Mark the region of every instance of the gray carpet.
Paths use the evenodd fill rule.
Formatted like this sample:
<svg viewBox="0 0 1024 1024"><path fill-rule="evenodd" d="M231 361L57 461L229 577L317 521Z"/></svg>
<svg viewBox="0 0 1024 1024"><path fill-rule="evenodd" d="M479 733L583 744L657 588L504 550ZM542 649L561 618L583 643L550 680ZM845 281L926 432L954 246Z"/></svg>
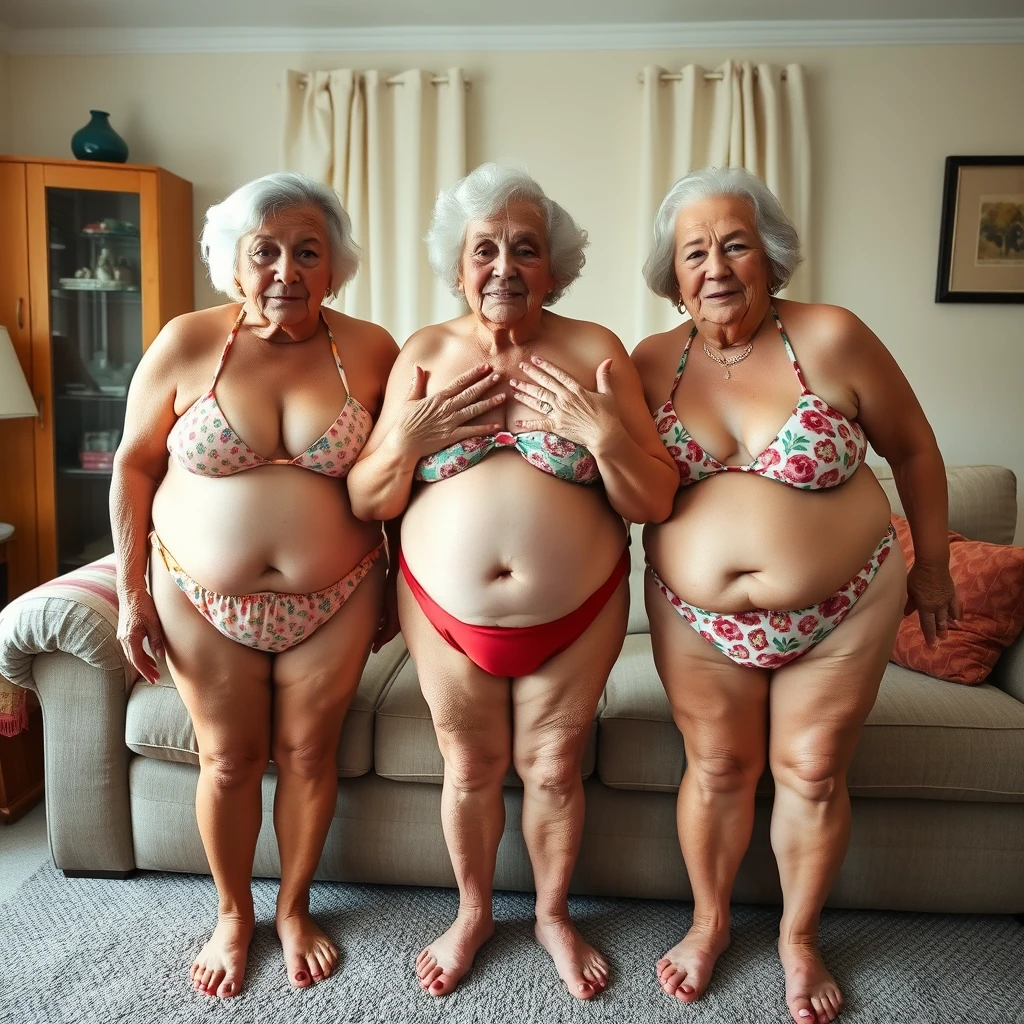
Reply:
<svg viewBox="0 0 1024 1024"><path fill-rule="evenodd" d="M789 1021L783 998L783 977L773 946L778 924L777 909L741 906L735 909L733 946L720 960L711 989L701 1003L686 1008L663 995L656 986L653 963L689 926L688 904L587 898L573 899L573 910L582 931L613 963L613 982L607 993L588 1004L578 1004L565 993L544 953L532 939L530 897L518 894L497 895L498 935L482 950L472 974L453 995L439 1001L423 994L411 979L411 965L423 942L445 928L457 908L454 891L316 884L313 909L343 952L338 975L302 993L288 988L272 921L276 884L260 880L254 884L259 923L243 996L220 1003L188 990L185 972L210 927L216 892L207 877L151 874L125 882L68 880L47 864L0 907L0 1023L5 1024L183 1024L187 1022L342 1024L557 1024L565 1022L762 1024ZM900 1024L1024 1023L1024 927L1011 918L924 915L833 911L825 914L822 931L823 954L848 996L842 1021Z"/></svg>

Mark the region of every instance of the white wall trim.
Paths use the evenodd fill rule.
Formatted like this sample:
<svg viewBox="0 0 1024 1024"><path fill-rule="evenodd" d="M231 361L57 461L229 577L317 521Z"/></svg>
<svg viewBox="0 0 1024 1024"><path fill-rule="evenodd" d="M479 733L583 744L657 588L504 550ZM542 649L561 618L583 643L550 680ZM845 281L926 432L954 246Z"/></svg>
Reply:
<svg viewBox="0 0 1024 1024"><path fill-rule="evenodd" d="M6 50L16 55L269 52L466 51L560 51L827 46L1024 43L1024 18L993 19L699 22L658 24L519 26L429 26L362 28L299 28L65 29L7 30ZM4 48L4 31L0 25L0 48Z"/></svg>

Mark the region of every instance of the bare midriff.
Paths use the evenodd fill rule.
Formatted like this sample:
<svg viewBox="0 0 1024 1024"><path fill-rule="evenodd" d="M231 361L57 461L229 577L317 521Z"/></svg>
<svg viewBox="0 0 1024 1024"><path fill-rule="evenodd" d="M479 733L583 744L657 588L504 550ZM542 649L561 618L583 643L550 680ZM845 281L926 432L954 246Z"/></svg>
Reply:
<svg viewBox="0 0 1024 1024"><path fill-rule="evenodd" d="M573 611L606 581L621 556L626 538L623 520L610 506L601 487L564 482L532 466L513 450L495 451L473 468L442 481L417 485L402 523L402 549L411 571L435 602L463 623L515 627L552 621Z"/></svg>
<svg viewBox="0 0 1024 1024"><path fill-rule="evenodd" d="M762 609L784 610L807 607L835 593L863 567L888 527L890 510L887 498L870 469L863 465L847 482L831 490L803 491L751 473L723 473L678 490L672 514L664 523L645 527L645 550L650 563L669 589L691 605L723 613Z"/></svg>
<svg viewBox="0 0 1024 1024"><path fill-rule="evenodd" d="M331 585L349 571L381 541L381 524L360 522L351 512L344 480L333 479L299 467L268 465L222 478L201 477L188 472L173 457L155 495L152 512L154 530L185 571L210 591L226 594L244 594L265 591L308 594Z"/></svg>

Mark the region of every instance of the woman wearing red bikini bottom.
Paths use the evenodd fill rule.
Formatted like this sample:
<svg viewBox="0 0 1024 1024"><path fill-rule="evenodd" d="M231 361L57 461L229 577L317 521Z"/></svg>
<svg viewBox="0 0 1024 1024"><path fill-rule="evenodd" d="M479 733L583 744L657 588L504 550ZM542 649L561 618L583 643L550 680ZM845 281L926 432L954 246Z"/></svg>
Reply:
<svg viewBox="0 0 1024 1024"><path fill-rule="evenodd" d="M917 608L926 636L942 635L958 611L948 568L945 472L932 432L906 379L877 337L846 309L774 299L799 262L799 239L778 202L761 181L742 169L694 171L673 186L657 212L654 247L643 271L651 289L687 311L691 320L642 342L633 354L660 437L679 469L673 515L645 531L647 605L656 663L685 743L687 764L678 798L679 836L695 902L692 928L656 965L663 991L686 1003L702 997L717 959L728 943L731 887L752 834L755 788L767 761L776 785L771 832L784 898L779 944L789 1010L796 1024L825 1024L839 1013L843 995L816 949L819 914L845 855L851 822L846 775L865 719L874 702L902 613ZM873 473L861 467L869 444L891 464L914 537L917 559L909 576L889 525L889 505Z"/></svg>
<svg viewBox="0 0 1024 1024"><path fill-rule="evenodd" d="M291 986L301 989L333 973L339 952L309 914L309 889L334 812L337 790L336 750L342 723L380 623L385 583L381 525L357 520L349 507L345 478L370 433L398 347L384 330L322 306L355 272L358 259L348 218L331 188L297 174L274 174L246 184L207 212L202 248L214 285L236 301L178 317L163 329L138 366L129 392L124 438L117 454L111 490L111 515L118 560L119 638L131 663L152 683L160 673L153 655L166 654L167 668L196 728L200 771L195 803L199 828L218 894L218 924L190 968L191 985L206 996L233 997L242 991L248 949L255 925L250 876L263 815L262 780L270 756L277 765L274 817L282 874L275 921Z"/></svg>
<svg viewBox="0 0 1024 1024"><path fill-rule="evenodd" d="M567 891L583 827L582 752L601 692L624 639L628 607L626 519L643 522L667 516L678 477L645 409L639 381L618 338L595 324L562 318L548 310L583 266L584 233L527 175L513 169L484 165L438 197L428 241L432 267L468 303L470 314L417 332L404 346L391 375L380 420L348 480L355 513L370 520L403 517L399 603L401 623L444 754L443 826L460 892L459 914L450 928L424 948L415 965L419 984L433 996L451 993L492 931L491 896L496 854L504 824L503 779L511 763L524 784L522 825L537 888L535 931L571 995L584 1000L605 988L608 967L569 921Z"/></svg>

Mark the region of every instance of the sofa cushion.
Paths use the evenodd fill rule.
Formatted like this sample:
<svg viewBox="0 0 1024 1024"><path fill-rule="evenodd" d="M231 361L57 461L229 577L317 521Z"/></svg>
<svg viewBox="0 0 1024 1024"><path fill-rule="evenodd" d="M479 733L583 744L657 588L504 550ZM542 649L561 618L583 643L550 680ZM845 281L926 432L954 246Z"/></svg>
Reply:
<svg viewBox="0 0 1024 1024"><path fill-rule="evenodd" d="M444 763L438 747L429 708L421 692L414 664L410 658L401 668L379 706L376 715L374 762L376 774L398 781L443 784ZM582 778L587 779L594 771L597 727L596 720L591 726L582 761ZM518 786L523 784L511 767L505 778L505 785Z"/></svg>
<svg viewBox="0 0 1024 1024"><path fill-rule="evenodd" d="M949 532L949 571L955 586L960 615L949 623L947 635L928 645L916 614L905 616L900 625L891 660L904 667L949 681L973 685L985 680L1004 649L1012 644L1024 628L1024 547L968 540L956 533ZM893 515L892 522L910 570L914 561L913 540L908 521L901 516Z"/></svg>
<svg viewBox="0 0 1024 1024"><path fill-rule="evenodd" d="M849 789L853 796L903 797L984 801L1024 802L1024 704L987 683L968 689L889 664L875 705L868 719L849 774ZM673 792L679 785L684 764L683 745L653 663L649 635L629 636L611 674L599 718L597 773L602 782L615 788Z"/></svg>
<svg viewBox="0 0 1024 1024"><path fill-rule="evenodd" d="M950 529L970 539L1000 544L1013 544L1017 523L1016 479L1012 471L1002 466L970 466L946 467ZM905 517L905 511L895 485L893 475L887 464L871 466L889 500L892 512Z"/></svg>
<svg viewBox="0 0 1024 1024"><path fill-rule="evenodd" d="M165 666L156 685L140 679L130 694L126 715L126 744L136 753L149 758L199 764L197 743L191 720ZM337 754L338 776L344 778L366 775L373 767L374 713L382 695L408 658L408 652L400 634L376 654L371 654L345 720Z"/></svg>

